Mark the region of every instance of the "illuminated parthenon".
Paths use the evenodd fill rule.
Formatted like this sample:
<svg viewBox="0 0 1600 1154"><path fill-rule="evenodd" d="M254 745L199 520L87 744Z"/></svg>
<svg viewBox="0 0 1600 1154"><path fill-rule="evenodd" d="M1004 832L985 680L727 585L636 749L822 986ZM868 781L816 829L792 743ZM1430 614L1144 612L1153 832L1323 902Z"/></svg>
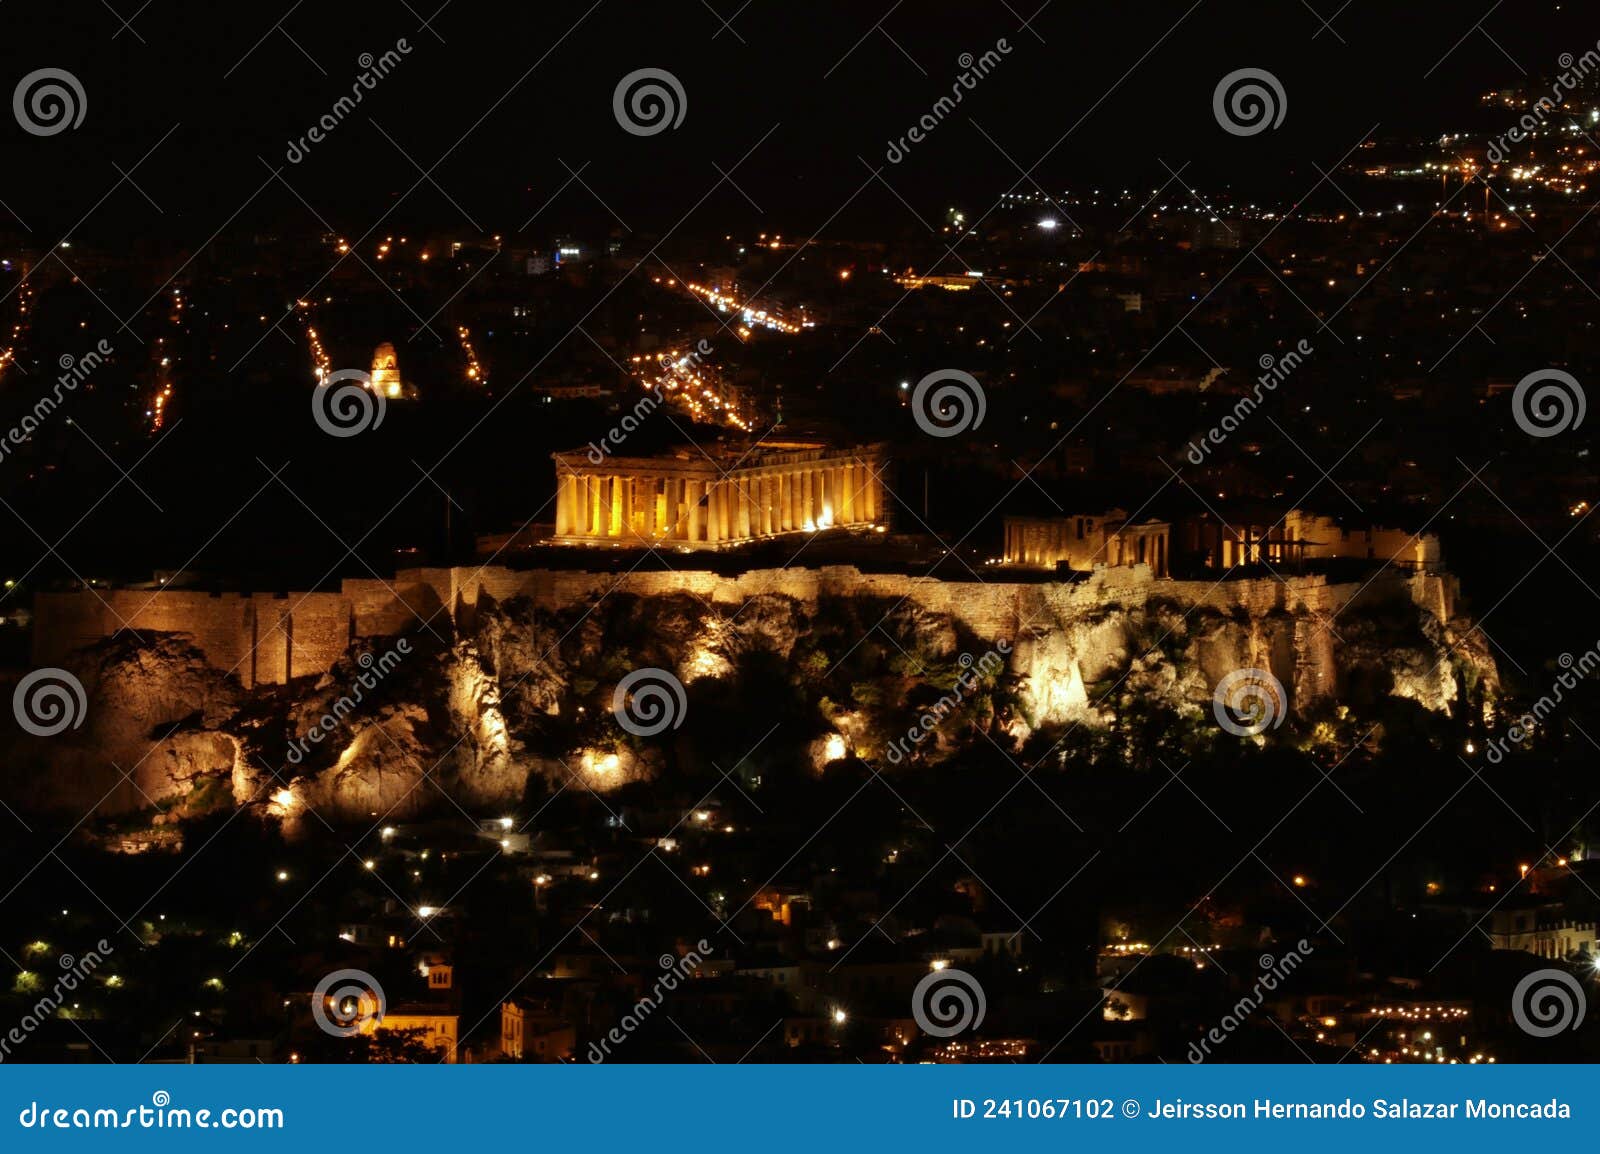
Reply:
<svg viewBox="0 0 1600 1154"><path fill-rule="evenodd" d="M716 445L708 453L692 447L668 456L645 458L609 457L596 448L555 454L557 487L555 544L723 548L783 534L810 532L832 528L885 529L887 520L881 445L833 449L814 442L766 442L759 449L741 452L736 447Z"/></svg>

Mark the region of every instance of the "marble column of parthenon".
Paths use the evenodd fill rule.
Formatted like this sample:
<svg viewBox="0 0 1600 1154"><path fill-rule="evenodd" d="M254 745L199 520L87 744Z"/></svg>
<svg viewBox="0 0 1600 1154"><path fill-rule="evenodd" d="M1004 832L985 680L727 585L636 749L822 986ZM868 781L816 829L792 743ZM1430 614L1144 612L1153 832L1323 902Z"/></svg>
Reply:
<svg viewBox="0 0 1600 1154"><path fill-rule="evenodd" d="M885 510L879 449L868 448L834 451L815 449L765 454L756 459L739 458L726 470L708 457L594 459L593 453L556 454L555 538L558 543L719 547L781 534L837 527L878 527Z"/></svg>

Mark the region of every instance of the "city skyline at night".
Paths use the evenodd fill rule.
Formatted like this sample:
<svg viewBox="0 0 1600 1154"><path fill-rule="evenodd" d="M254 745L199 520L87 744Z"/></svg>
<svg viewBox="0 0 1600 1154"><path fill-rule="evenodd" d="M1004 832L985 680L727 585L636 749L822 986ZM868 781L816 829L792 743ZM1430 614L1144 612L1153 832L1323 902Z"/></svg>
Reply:
<svg viewBox="0 0 1600 1154"><path fill-rule="evenodd" d="M1520 1066L1593 1062L1600 947L1600 721L1593 339L1600 300L1600 23L1582 6L1134 4L639 5L235 7L107 4L0 12L11 106L0 192L0 678L0 1057L5 1063L686 1065ZM1163 1102L1093 1098L1093 1117L1196 1119L1169 1084Z"/></svg>

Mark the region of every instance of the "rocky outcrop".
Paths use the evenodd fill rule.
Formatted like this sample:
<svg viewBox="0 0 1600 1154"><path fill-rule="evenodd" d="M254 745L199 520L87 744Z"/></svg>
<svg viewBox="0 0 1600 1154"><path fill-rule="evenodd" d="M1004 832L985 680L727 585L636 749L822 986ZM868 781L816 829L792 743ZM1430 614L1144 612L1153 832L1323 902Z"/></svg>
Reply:
<svg viewBox="0 0 1600 1154"><path fill-rule="evenodd" d="M9 744L7 792L17 805L37 809L77 808L80 812L95 805L112 812L197 808L227 796L226 784L240 755L240 741L229 728L245 697L234 678L212 666L186 638L169 634L123 635L78 652L71 671L84 693L81 715L70 701L66 706L80 722L45 737L15 731Z"/></svg>
<svg viewBox="0 0 1600 1154"><path fill-rule="evenodd" d="M1333 702L1359 709L1387 698L1404 698L1433 713L1452 713L1498 692L1494 661L1468 621L1452 616L1455 590L1447 577L1385 574L1361 586L1330 585L1319 578L1208 583L1151 580L1146 570L1104 571L1076 583L941 582L819 571L722 577L701 573L640 575L649 582L600 584L584 574L500 582L501 597L479 584L468 598L454 570L434 601L456 607L427 629L357 638L328 670L246 689L236 669L220 668L195 636L180 632L127 633L71 651L62 661L86 687L84 724L49 738L13 731L4 748L7 795L25 807L147 815L165 825L222 805L248 806L298 828L313 812L329 823L405 817L452 805L472 813L564 788L602 792L652 780L676 759L695 727L622 725L613 713L620 683L637 669L663 670L680 688L665 704L680 711L691 698L711 709L757 677L808 718L791 738L798 762L820 772L844 755L912 762L957 756L977 726L998 740L1020 742L1037 730L1108 726L1134 707L1199 721L1221 680L1249 669L1275 679L1291 718ZM936 740L901 739L933 717Z"/></svg>

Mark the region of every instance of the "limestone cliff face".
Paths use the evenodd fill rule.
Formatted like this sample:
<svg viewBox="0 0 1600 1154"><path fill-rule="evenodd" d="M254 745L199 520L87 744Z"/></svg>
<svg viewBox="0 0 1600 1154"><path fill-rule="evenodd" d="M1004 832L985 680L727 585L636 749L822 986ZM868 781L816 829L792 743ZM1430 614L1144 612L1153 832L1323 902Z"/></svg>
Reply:
<svg viewBox="0 0 1600 1154"><path fill-rule="evenodd" d="M24 807L145 817L165 824L222 805L245 806L284 820L290 830L314 823L404 818L453 807L475 814L558 789L605 791L653 779L674 756L675 728L642 741L619 726L611 708L618 683L639 668L661 669L710 703L758 675L777 679L811 717L790 740L817 767L848 753L895 762L893 734L943 701L999 740L1019 742L1036 730L1109 724L1135 704L1196 720L1208 714L1216 685L1235 670L1262 670L1280 683L1291 718L1335 703L1361 709L1388 697L1408 698L1430 712L1453 713L1493 698L1499 686L1492 657L1455 610L1450 578L1383 574L1364 585L1330 585L1318 578L1208 583L1151 580L1143 569L1107 570L1075 583L944 582L823 569L743 574L527 575L428 570L431 594L410 599L453 607L428 629L395 627L352 639L330 667L272 684L242 678L208 652L215 635L168 630L118 636L55 652L86 688L85 724L51 738L9 733L3 747L7 795ZM957 756L970 728L943 726L910 760Z"/></svg>
<svg viewBox="0 0 1600 1154"><path fill-rule="evenodd" d="M241 743L229 726L245 697L235 682L181 636L152 634L137 638L127 635L82 651L72 667L88 702L80 724L49 737L37 737L13 730L6 745L8 797L26 808L120 811L162 807L183 813L232 799L224 786L241 753Z"/></svg>
<svg viewBox="0 0 1600 1154"><path fill-rule="evenodd" d="M1431 712L1449 713L1459 708L1467 691L1494 699L1499 687L1495 661L1466 620L1449 616L1455 597L1447 577L1384 578L1363 586L1329 586L1316 580L1241 582L1234 598L1186 596L1197 583L1157 582L1146 586L1146 599L1129 599L1127 585L1091 582L1066 588L1047 587L1019 636L1011 667L1025 682L1025 699L1035 725L1107 721L1104 705L1129 692L1176 710L1208 706L1217 683L1237 669L1267 671L1283 686L1290 714L1305 714L1326 701L1367 705L1386 695L1412 699Z"/></svg>

